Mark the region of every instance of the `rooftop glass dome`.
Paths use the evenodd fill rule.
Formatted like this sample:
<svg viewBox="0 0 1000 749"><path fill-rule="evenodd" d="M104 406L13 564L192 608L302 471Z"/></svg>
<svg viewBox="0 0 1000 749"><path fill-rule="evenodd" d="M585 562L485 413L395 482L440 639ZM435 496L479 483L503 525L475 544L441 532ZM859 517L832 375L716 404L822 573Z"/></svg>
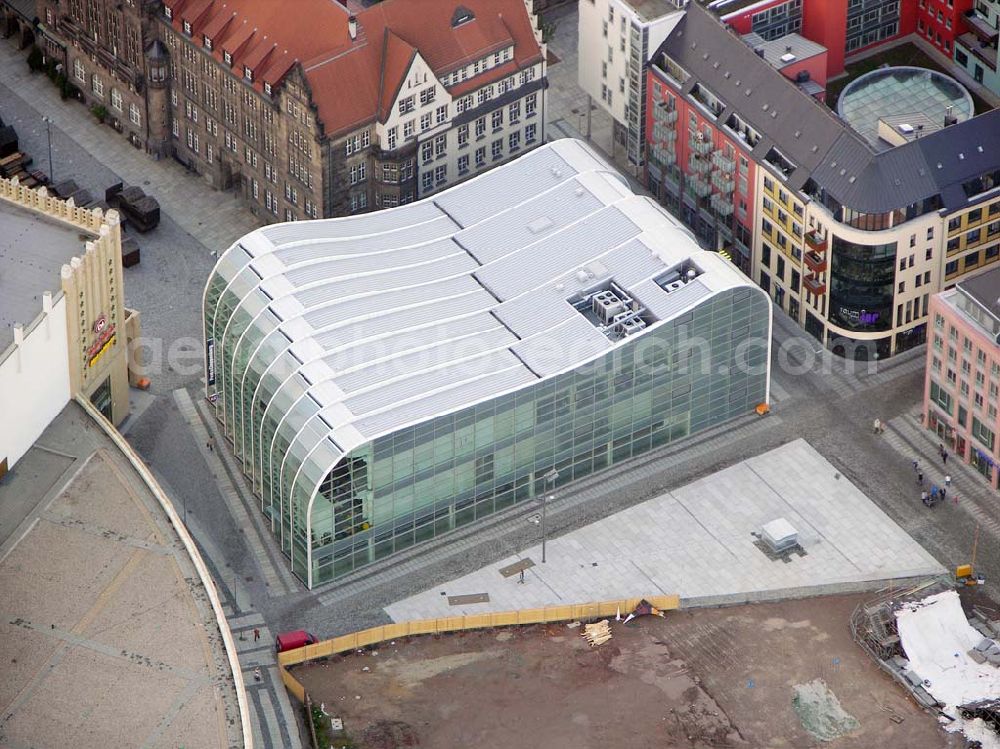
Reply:
<svg viewBox="0 0 1000 749"><path fill-rule="evenodd" d="M922 115L941 128L948 112L960 122L971 118L974 113L973 101L966 88L949 76L925 68L898 66L874 70L851 82L843 91L838 102L838 115L877 148L886 148L890 145L878 139L878 121L883 118L896 118L907 114Z"/></svg>

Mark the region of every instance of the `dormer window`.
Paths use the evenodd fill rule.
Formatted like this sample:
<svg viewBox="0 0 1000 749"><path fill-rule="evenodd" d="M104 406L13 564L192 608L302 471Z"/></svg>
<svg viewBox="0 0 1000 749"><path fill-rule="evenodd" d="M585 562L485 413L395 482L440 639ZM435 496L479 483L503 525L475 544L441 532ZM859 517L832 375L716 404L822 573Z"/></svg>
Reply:
<svg viewBox="0 0 1000 749"><path fill-rule="evenodd" d="M272 87L270 83L266 82L265 82L263 87L264 91L267 95L271 95L272 93Z"/></svg>
<svg viewBox="0 0 1000 749"><path fill-rule="evenodd" d="M451 26L455 28L469 22L473 21L475 18L474 12L463 6L458 6L454 12L451 21Z"/></svg>
<svg viewBox="0 0 1000 749"><path fill-rule="evenodd" d="M212 40L207 35L203 37L203 44L205 49L210 50L212 49Z"/></svg>
<svg viewBox="0 0 1000 749"><path fill-rule="evenodd" d="M164 6L164 14L167 19L172 19L172 15L173 13L172 9L168 6Z"/></svg>
<svg viewBox="0 0 1000 749"><path fill-rule="evenodd" d="M253 81L253 72L251 68L247 66L244 66L244 78L248 81Z"/></svg>
<svg viewBox="0 0 1000 749"><path fill-rule="evenodd" d="M225 51L223 56L224 58L224 62L229 65L232 65L232 58L231 54L227 51Z"/></svg>
<svg viewBox="0 0 1000 749"><path fill-rule="evenodd" d="M183 23L183 30L186 35L191 35L192 31L192 27L189 21L184 20Z"/></svg>

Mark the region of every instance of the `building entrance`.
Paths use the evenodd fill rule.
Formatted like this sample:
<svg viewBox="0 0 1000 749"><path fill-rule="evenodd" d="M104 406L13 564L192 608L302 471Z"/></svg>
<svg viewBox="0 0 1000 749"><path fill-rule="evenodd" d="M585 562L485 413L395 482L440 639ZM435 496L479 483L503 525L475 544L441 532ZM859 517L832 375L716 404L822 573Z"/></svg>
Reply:
<svg viewBox="0 0 1000 749"><path fill-rule="evenodd" d="M109 375L95 390L90 397L91 402L102 414L106 418L112 422L112 406L111 379Z"/></svg>

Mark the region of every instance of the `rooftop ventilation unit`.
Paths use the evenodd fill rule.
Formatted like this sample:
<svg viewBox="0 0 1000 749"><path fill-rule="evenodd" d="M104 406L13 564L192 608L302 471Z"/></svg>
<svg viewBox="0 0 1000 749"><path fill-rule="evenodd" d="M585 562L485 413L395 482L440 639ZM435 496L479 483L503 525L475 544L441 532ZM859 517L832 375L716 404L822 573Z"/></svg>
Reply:
<svg viewBox="0 0 1000 749"><path fill-rule="evenodd" d="M780 553L798 545L797 530L784 518L779 518L764 525L761 530L761 538L773 553Z"/></svg>
<svg viewBox="0 0 1000 749"><path fill-rule="evenodd" d="M643 330L647 325L645 321L636 312L628 311L616 315L613 320L613 329L616 334L622 337L628 336Z"/></svg>
<svg viewBox="0 0 1000 749"><path fill-rule="evenodd" d="M796 60L796 55L790 52L786 52L785 54L782 54L780 58L781 62L786 63L786 64Z"/></svg>
<svg viewBox="0 0 1000 749"><path fill-rule="evenodd" d="M902 133L906 134L910 134L914 132L914 127L911 125L906 123L902 123L898 125L898 130Z"/></svg>
<svg viewBox="0 0 1000 749"><path fill-rule="evenodd" d="M606 325L626 310L625 303L615 292L609 290L605 290L595 294L592 298L592 310L598 317L602 323Z"/></svg>

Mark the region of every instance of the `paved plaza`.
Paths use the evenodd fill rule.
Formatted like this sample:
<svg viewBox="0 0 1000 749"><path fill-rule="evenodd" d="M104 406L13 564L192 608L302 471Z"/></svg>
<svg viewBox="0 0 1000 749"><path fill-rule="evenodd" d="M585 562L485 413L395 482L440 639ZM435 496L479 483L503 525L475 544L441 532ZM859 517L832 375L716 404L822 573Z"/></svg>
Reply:
<svg viewBox="0 0 1000 749"><path fill-rule="evenodd" d="M0 488L0 586L0 658L4 676L0 681L0 746L21 747L222 747L241 746L240 719L232 677L210 603L192 563L156 501L121 454L76 403L69 404Z"/></svg>
<svg viewBox="0 0 1000 749"><path fill-rule="evenodd" d="M804 440L799 439L547 542L547 562L542 565L540 545L386 607L386 613L395 621L649 595L679 593L683 607L801 596L877 587L887 580L943 574L944 568ZM801 550L778 558L764 553L753 534L775 519L786 518L798 532ZM517 574L505 578L499 570L526 558L533 560L521 585ZM449 597L483 593L489 594L489 602L449 606Z"/></svg>

